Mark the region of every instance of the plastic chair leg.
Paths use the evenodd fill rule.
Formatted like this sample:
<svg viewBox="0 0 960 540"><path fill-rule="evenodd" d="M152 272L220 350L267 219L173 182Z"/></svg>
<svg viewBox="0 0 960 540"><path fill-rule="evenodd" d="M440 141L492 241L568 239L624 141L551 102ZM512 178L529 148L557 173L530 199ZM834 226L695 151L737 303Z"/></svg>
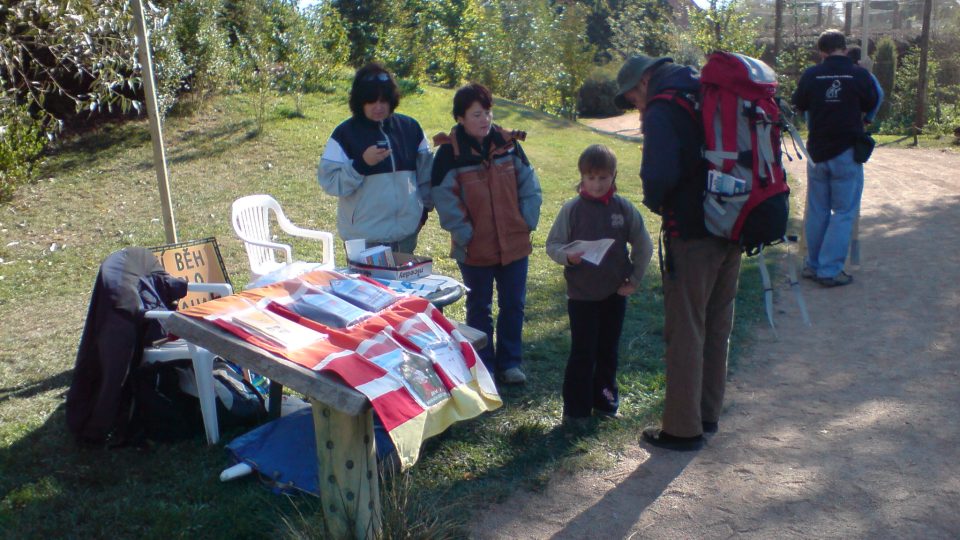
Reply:
<svg viewBox="0 0 960 540"><path fill-rule="evenodd" d="M219 440L219 432L213 374L213 367L215 355L205 349L189 344L193 366L207 441L211 445L217 444Z"/></svg>

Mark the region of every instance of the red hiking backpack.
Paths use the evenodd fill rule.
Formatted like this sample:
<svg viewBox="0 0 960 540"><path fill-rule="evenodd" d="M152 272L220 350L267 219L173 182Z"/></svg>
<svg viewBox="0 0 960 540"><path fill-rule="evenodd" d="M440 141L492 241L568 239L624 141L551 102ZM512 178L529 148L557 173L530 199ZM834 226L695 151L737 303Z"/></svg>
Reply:
<svg viewBox="0 0 960 540"><path fill-rule="evenodd" d="M778 86L774 71L762 61L740 54L717 51L709 55L700 75L700 95L693 104L688 97L669 92L657 95L652 99L668 99L683 106L701 122L704 136L704 156L708 169L703 200L705 224L710 234L738 242L747 255L755 255L764 246L780 242L786 234L789 190L781 160L781 127L780 110L774 96Z"/></svg>

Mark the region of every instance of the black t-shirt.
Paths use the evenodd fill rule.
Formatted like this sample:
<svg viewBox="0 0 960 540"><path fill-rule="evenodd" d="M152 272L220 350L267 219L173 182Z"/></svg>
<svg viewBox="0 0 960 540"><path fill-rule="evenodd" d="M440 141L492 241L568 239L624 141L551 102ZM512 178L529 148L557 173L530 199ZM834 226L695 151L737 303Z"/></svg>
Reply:
<svg viewBox="0 0 960 540"><path fill-rule="evenodd" d="M809 133L807 147L814 162L823 162L833 158L850 148L863 132L863 114L873 109L878 98L874 84L868 71L856 65L846 56L833 55L825 58L823 62L804 71L792 99L795 106L802 111L808 112Z"/></svg>

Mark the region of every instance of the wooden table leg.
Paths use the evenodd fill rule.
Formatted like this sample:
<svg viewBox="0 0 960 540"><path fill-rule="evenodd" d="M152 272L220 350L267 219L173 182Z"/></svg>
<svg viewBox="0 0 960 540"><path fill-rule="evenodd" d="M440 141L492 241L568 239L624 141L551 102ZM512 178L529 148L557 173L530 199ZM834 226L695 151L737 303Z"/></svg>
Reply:
<svg viewBox="0 0 960 540"><path fill-rule="evenodd" d="M373 429L372 408L357 416L349 416L311 398L317 443L319 480L319 487L325 520L332 538L352 538L361 539L374 538L380 530L380 508L379 485Z"/></svg>

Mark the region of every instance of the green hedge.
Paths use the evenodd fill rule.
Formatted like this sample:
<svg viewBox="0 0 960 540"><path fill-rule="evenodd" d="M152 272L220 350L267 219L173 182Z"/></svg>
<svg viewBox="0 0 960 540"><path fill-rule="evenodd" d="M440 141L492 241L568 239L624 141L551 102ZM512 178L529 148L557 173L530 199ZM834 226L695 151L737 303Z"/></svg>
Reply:
<svg viewBox="0 0 960 540"><path fill-rule="evenodd" d="M41 125L29 115L25 106L16 105L9 101L0 101L0 202L7 202L19 186L29 181L32 177L34 165L44 149L46 142Z"/></svg>
<svg viewBox="0 0 960 540"><path fill-rule="evenodd" d="M580 88L577 101L578 115L586 117L607 117L619 115L624 112L615 105L614 101L618 88L616 81L616 72L609 68L597 68L589 75Z"/></svg>

